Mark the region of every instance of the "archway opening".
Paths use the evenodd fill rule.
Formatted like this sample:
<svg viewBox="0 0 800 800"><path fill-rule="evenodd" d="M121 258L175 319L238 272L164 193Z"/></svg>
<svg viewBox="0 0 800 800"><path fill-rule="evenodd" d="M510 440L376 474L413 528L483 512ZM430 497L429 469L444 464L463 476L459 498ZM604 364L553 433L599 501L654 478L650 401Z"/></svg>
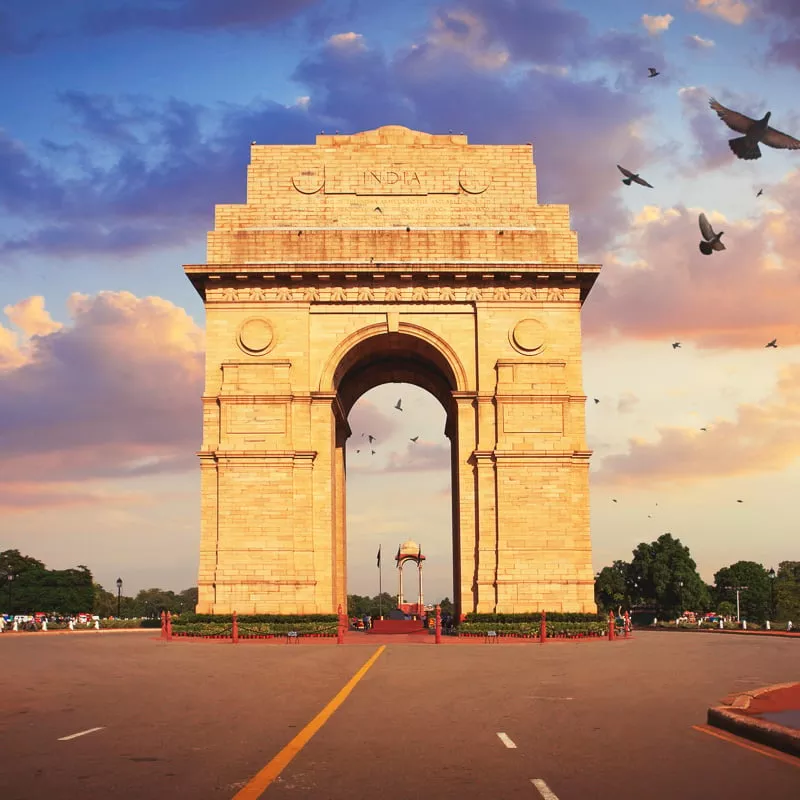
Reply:
<svg viewBox="0 0 800 800"><path fill-rule="evenodd" d="M425 558L423 568L423 590L426 606L447 598L456 605L460 593L458 524L457 425L452 392L457 389L456 379L445 358L433 346L411 335L391 333L366 338L343 356L333 378L338 400L336 447L341 449L342 472L335 477L337 520L346 543L343 567L351 616L383 591L383 615L396 608L398 589L397 550L408 539L418 544ZM418 594L418 573L408 565L404 568L405 602L416 603Z"/></svg>

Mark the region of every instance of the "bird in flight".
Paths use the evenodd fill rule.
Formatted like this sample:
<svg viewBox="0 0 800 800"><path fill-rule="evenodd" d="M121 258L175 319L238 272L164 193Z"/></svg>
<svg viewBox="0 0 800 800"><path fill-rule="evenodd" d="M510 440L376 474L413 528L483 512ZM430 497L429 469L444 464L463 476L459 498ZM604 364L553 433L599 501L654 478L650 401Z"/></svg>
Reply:
<svg viewBox="0 0 800 800"><path fill-rule="evenodd" d="M403 409L401 405L402 401L402 399L398 399L398 400L394 408L400 411L403 411Z"/></svg>
<svg viewBox="0 0 800 800"><path fill-rule="evenodd" d="M649 73L648 78L652 78L657 76L661 73L655 69L657 68L652 67L648 67Z"/></svg>
<svg viewBox="0 0 800 800"><path fill-rule="evenodd" d="M618 168L623 175L627 176L621 181L625 184L630 186L632 182L651 188L655 188L653 186L643 179L637 174L632 172L621 166L617 165Z"/></svg>
<svg viewBox="0 0 800 800"><path fill-rule="evenodd" d="M773 339L765 345L765 348L776 348L778 347L777 343L777 339Z"/></svg>
<svg viewBox="0 0 800 800"><path fill-rule="evenodd" d="M374 456L376 453L376 451L372 450L371 449L371 454Z"/></svg>
<svg viewBox="0 0 800 800"><path fill-rule="evenodd" d="M763 193L763 189L759 189L759 190L756 195L756 197L760 197Z"/></svg>
<svg viewBox="0 0 800 800"><path fill-rule="evenodd" d="M715 233L704 213L699 214L699 225L704 241L700 242L699 247L700 251L705 255L710 255L713 250L721 251L726 249L725 245L721 242L721 238L724 232Z"/></svg>
<svg viewBox="0 0 800 800"><path fill-rule="evenodd" d="M411 441L415 443L416 443L419 437L418 434L417 436L410 438L410 442Z"/></svg>
<svg viewBox="0 0 800 800"><path fill-rule="evenodd" d="M600 402L598 398L593 398L595 404L599 404L599 402Z"/></svg>
<svg viewBox="0 0 800 800"><path fill-rule="evenodd" d="M760 142L770 147L778 149L800 149L800 140L788 135L769 126L771 112L767 112L764 117L759 120L755 120L721 105L714 98L710 98L709 105L718 115L728 127L736 132L744 134L744 136L730 139L728 143L730 148L738 158L746 160L758 159L762 155L759 146Z"/></svg>
<svg viewBox="0 0 800 800"><path fill-rule="evenodd" d="M673 342L672 344L672 348L675 349L682 347L680 342Z"/></svg>
<svg viewBox="0 0 800 800"><path fill-rule="evenodd" d="M612 499L612 502L617 503L617 500L616 499Z"/></svg>
<svg viewBox="0 0 800 800"><path fill-rule="evenodd" d="M700 430L703 431L707 431L707 427L701 427Z"/></svg>
<svg viewBox="0 0 800 800"><path fill-rule="evenodd" d="M743 500L739 499L738 498L737 503L743 503Z"/></svg>
<svg viewBox="0 0 800 800"><path fill-rule="evenodd" d="M360 449L358 449L354 452L356 452L356 454L360 454L361 450L360 452Z"/></svg>
<svg viewBox="0 0 800 800"><path fill-rule="evenodd" d="M369 434L368 439L370 444L371 444L376 440L374 436L370 435Z"/></svg>

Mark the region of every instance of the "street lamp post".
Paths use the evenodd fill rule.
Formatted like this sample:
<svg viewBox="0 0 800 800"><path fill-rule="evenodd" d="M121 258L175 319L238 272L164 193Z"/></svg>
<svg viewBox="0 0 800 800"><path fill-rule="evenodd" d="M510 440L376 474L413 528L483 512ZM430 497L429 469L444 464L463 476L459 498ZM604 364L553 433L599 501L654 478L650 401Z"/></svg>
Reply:
<svg viewBox="0 0 800 800"><path fill-rule="evenodd" d="M736 596L737 618L737 622L740 622L740 592L749 588L746 586L735 586Z"/></svg>
<svg viewBox="0 0 800 800"><path fill-rule="evenodd" d="M770 580L770 610L769 608L770 620L774 617L775 613L774 604L774 582L776 575L774 568L771 568L768 572L768 576Z"/></svg>
<svg viewBox="0 0 800 800"><path fill-rule="evenodd" d="M121 590L123 583L122 579L118 578L116 581L118 592L117 615L117 618L120 618L121 602Z"/></svg>
<svg viewBox="0 0 800 800"><path fill-rule="evenodd" d="M684 584L683 580L679 580L680 594L680 614L682 617L684 613L683 602L683 588Z"/></svg>
<svg viewBox="0 0 800 800"><path fill-rule="evenodd" d="M8 598L9 609L9 613L13 613L11 610L11 597L12 583L14 579L14 575L9 573L7 576Z"/></svg>

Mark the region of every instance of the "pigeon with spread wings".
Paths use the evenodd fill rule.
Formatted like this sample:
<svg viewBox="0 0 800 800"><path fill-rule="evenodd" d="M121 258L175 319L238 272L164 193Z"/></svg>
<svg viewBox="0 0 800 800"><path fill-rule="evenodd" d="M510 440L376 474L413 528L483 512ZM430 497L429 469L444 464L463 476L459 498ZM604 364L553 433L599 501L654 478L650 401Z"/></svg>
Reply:
<svg viewBox="0 0 800 800"><path fill-rule="evenodd" d="M758 159L762 155L759 146L760 142L770 147L778 149L800 149L800 140L773 128L768 125L772 112L767 112L763 118L755 120L723 106L712 97L708 103L729 128L745 136L729 139L729 147L738 158L746 160Z"/></svg>
<svg viewBox="0 0 800 800"><path fill-rule="evenodd" d="M622 182L627 185L631 185L632 182L651 188L655 188L653 186L639 176L639 174L634 173L619 165L616 166L625 177Z"/></svg>
<svg viewBox="0 0 800 800"><path fill-rule="evenodd" d="M699 225L704 241L700 241L699 248L704 255L710 255L713 250L725 250L726 246L721 242L721 238L724 232L715 233L704 213L699 214Z"/></svg>

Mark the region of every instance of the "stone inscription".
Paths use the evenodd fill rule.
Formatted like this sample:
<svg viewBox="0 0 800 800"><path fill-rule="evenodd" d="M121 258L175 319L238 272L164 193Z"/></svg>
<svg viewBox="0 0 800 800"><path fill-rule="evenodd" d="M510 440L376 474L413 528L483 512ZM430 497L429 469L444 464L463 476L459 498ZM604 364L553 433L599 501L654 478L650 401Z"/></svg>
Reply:
<svg viewBox="0 0 800 800"><path fill-rule="evenodd" d="M458 194L460 190L460 172L458 166L429 169L422 169L412 164L404 163L373 164L367 168L346 169L336 170L329 167L324 182L324 194L349 194L361 196L399 195Z"/></svg>
<svg viewBox="0 0 800 800"><path fill-rule="evenodd" d="M460 302L483 301L561 302L566 301L579 302L579 291L577 287L565 289L553 287L458 286L388 286L384 287L360 286L284 286L273 287L214 287L205 289L207 302L331 302Z"/></svg>

